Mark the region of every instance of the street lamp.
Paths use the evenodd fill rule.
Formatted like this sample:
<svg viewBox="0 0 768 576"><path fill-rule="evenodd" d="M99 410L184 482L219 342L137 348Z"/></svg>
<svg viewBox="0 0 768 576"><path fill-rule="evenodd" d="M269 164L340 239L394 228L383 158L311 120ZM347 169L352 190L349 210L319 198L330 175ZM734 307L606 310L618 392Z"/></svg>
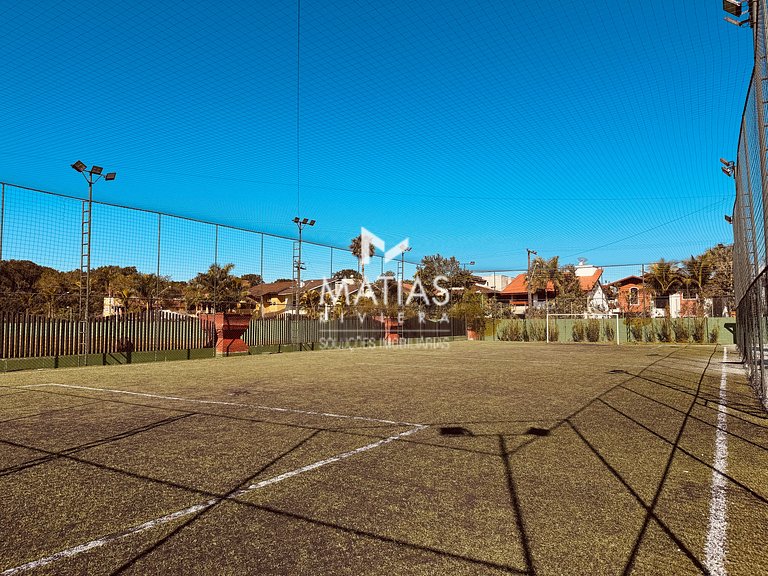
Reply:
<svg viewBox="0 0 768 576"><path fill-rule="evenodd" d="M299 305L298 299L301 285L301 271L303 267L302 256L302 231L305 226L314 226L316 222L314 219L300 218L297 216L292 221L297 225L298 231L298 257L295 261L294 264L296 275L296 282L294 288L294 307L298 315Z"/></svg>
<svg viewBox="0 0 768 576"><path fill-rule="evenodd" d="M80 315L80 352L86 365L90 346L89 306L90 294L91 240L91 220L93 185L103 178L107 181L115 180L116 172L103 173L103 167L94 165L89 169L82 161L78 160L70 166L82 175L88 183L88 199L82 201L81 234L80 286L79 293Z"/></svg>

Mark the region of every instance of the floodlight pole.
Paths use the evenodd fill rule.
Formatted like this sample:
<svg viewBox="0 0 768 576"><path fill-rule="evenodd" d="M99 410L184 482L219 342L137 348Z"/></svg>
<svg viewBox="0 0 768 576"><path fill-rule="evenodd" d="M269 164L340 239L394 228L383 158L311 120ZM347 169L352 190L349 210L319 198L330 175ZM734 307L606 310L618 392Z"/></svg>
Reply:
<svg viewBox="0 0 768 576"><path fill-rule="evenodd" d="M81 222L81 247L79 305L80 316L79 321L79 336L80 334L78 364L87 365L88 357L90 350L90 316L89 312L90 294L91 246L91 225L93 185L103 178L107 181L115 180L116 172L103 174L103 168L95 165L88 169L86 165L79 160L71 166L72 168L83 175L88 184L88 199L82 201Z"/></svg>
<svg viewBox="0 0 768 576"><path fill-rule="evenodd" d="M301 289L301 271L303 263L302 260L302 234L304 226L314 226L316 221L305 218L302 219L297 216L293 220L298 229L298 258L295 265L296 267L296 284L294 287L294 308L298 316L299 310L299 301L298 301Z"/></svg>
<svg viewBox="0 0 768 576"><path fill-rule="evenodd" d="M526 311L526 318L532 306L531 276L531 254L537 255L537 251L526 248L527 254L527 277L526 281L527 289L528 303Z"/></svg>
<svg viewBox="0 0 768 576"><path fill-rule="evenodd" d="M413 247L409 246L408 246L401 252L400 271L400 279L401 283L404 282L404 261L405 253L411 251Z"/></svg>

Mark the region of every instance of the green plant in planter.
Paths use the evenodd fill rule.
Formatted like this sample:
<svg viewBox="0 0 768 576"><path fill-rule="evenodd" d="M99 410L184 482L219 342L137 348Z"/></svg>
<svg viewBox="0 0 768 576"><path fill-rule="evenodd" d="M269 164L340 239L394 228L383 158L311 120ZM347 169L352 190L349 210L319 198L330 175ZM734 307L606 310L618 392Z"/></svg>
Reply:
<svg viewBox="0 0 768 576"><path fill-rule="evenodd" d="M476 292L465 292L459 301L452 306L450 310L450 315L456 318L466 318L467 329L472 330L477 333L479 337L483 336L487 322L486 307L483 295Z"/></svg>

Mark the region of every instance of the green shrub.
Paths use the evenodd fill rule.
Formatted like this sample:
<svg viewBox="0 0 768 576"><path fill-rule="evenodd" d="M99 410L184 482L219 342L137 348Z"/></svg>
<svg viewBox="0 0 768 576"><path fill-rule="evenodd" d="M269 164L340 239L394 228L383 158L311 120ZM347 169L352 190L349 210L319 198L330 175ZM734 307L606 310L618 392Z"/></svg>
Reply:
<svg viewBox="0 0 768 576"><path fill-rule="evenodd" d="M559 342L559 326L555 320L549 320L549 342Z"/></svg>
<svg viewBox="0 0 768 576"><path fill-rule="evenodd" d="M704 318L697 318L694 320L693 335L693 340L698 343L705 343L706 333L706 322Z"/></svg>
<svg viewBox="0 0 768 576"><path fill-rule="evenodd" d="M505 341L523 341L523 321L515 319L506 322L499 328L498 339Z"/></svg>
<svg viewBox="0 0 768 576"><path fill-rule="evenodd" d="M632 337L634 341L638 342L642 342L644 338L644 328L647 324L647 323L638 319L632 319L629 325L629 329Z"/></svg>
<svg viewBox="0 0 768 576"><path fill-rule="evenodd" d="M544 320L527 320L527 337L528 341L546 341L546 328Z"/></svg>
<svg viewBox="0 0 768 576"><path fill-rule="evenodd" d="M645 327L644 332L645 341L651 343L655 343L657 340L657 333L654 324L651 322Z"/></svg>
<svg viewBox="0 0 768 576"><path fill-rule="evenodd" d="M686 319L682 318L677 318L672 324L673 331L674 333L674 337L677 342L684 343L688 342L690 337L690 332L688 323Z"/></svg>
<svg viewBox="0 0 768 576"><path fill-rule="evenodd" d="M581 320L577 320L573 322L572 333L572 337L574 342L580 342L585 341L586 335L586 328L584 322Z"/></svg>
<svg viewBox="0 0 768 576"><path fill-rule="evenodd" d="M609 321L604 324L604 334L606 341L610 342L614 342L616 333L615 328L612 322Z"/></svg>
<svg viewBox="0 0 768 576"><path fill-rule="evenodd" d="M671 321L667 318L664 318L661 322L658 327L657 333L658 339L661 342L667 343L674 342L674 337L672 325Z"/></svg>
<svg viewBox="0 0 768 576"><path fill-rule="evenodd" d="M709 333L709 343L715 344L718 342L719 332L719 327L716 323L712 328Z"/></svg>
<svg viewBox="0 0 768 576"><path fill-rule="evenodd" d="M586 334L587 340L590 342L598 342L600 338L601 327L600 320L596 319L590 319L587 321Z"/></svg>

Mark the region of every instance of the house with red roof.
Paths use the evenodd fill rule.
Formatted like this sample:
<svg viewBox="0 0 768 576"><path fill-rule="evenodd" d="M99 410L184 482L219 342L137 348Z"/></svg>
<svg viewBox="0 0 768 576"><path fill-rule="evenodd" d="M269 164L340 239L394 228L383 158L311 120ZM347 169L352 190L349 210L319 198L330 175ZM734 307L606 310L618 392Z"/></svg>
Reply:
<svg viewBox="0 0 768 576"><path fill-rule="evenodd" d="M587 264L583 258L575 268L581 290L587 300L588 312L609 312L608 296L603 289L600 279L603 273L603 269ZM525 272L513 278L511 282L499 293L499 300L508 302L514 314L519 315L524 315L528 304L528 288ZM544 307L546 302L555 298L557 293L552 282L548 282L546 288L532 291L532 307Z"/></svg>
<svg viewBox="0 0 768 576"><path fill-rule="evenodd" d="M503 302L508 302L514 314L519 315L524 315L528 304L528 286L525 272L513 278L510 283L499 292L498 299ZM548 281L546 289L532 290L532 303L533 307L543 307L546 300L556 297L556 293L552 283Z"/></svg>
<svg viewBox="0 0 768 576"><path fill-rule="evenodd" d="M615 296L612 303L612 309L617 312L625 314L640 314L651 309L652 297L651 291L646 287L643 278L637 275L631 275L605 285L613 292Z"/></svg>
<svg viewBox="0 0 768 576"><path fill-rule="evenodd" d="M587 264L585 259L579 259L579 264L575 266L576 277L578 278L581 289L587 299L587 310L590 312L601 312L605 313L609 312L609 304L608 297L603 288L600 279L603 273L603 269Z"/></svg>

